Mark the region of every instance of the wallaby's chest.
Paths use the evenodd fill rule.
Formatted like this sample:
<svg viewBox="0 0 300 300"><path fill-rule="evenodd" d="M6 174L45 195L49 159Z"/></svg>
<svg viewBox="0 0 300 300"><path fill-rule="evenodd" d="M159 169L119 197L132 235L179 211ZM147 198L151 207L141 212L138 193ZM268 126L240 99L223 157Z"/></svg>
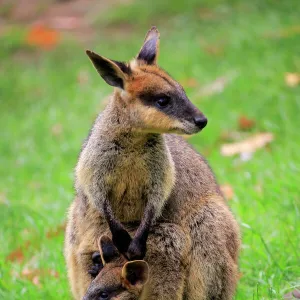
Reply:
<svg viewBox="0 0 300 300"><path fill-rule="evenodd" d="M174 169L170 155L163 143L159 144L149 143L145 146L127 148L117 142L101 143L97 141L93 144L91 140L81 154L76 170L76 185L78 189L83 191L90 200L101 210L101 202L108 198L116 218L123 222L127 222L141 220L146 205L150 197L152 202L160 202L152 205L161 207L171 191L174 181Z"/></svg>
<svg viewBox="0 0 300 300"><path fill-rule="evenodd" d="M115 161L115 165L113 169L106 178L107 182L111 189L111 194L110 192L112 208L117 217L124 221L133 221L141 219L147 200L147 190L149 190L149 185L151 181L151 171L145 160L141 157L133 153L120 157L116 157Z"/></svg>

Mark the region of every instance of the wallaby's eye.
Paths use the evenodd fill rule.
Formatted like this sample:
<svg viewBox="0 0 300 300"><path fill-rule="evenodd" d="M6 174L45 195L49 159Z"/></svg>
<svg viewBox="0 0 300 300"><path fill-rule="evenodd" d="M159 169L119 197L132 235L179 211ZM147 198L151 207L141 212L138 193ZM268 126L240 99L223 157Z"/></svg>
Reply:
<svg viewBox="0 0 300 300"><path fill-rule="evenodd" d="M159 108L163 108L167 106L170 102L170 98L166 96L158 98L157 102L156 100L157 105Z"/></svg>
<svg viewBox="0 0 300 300"><path fill-rule="evenodd" d="M109 294L106 292L101 292L100 295L100 300L108 299L109 298Z"/></svg>

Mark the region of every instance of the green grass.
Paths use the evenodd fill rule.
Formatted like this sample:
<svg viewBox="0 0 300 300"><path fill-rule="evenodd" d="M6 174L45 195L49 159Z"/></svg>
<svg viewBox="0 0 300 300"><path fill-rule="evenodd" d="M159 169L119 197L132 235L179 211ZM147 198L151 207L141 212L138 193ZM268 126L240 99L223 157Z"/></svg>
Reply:
<svg viewBox="0 0 300 300"><path fill-rule="evenodd" d="M98 41L85 46L113 59L125 60L135 55L140 47L144 34L152 24L157 24L161 32L161 44L160 65L181 82L194 77L200 86L208 84L217 78L235 72L235 76L222 93L199 98L199 87L187 88L188 95L208 117L209 125L203 132L190 140L200 152L205 153L221 184L229 183L235 191L235 197L229 203L241 226L243 246L240 258L240 270L242 275L235 299L279 299L294 288L300 288L300 165L299 136L300 87L288 88L284 81L284 72L300 72L300 34L291 30L292 26L299 26L300 2L296 0L284 1L230 1L231 6L224 1L191 1L189 5L184 5L180 2L169 5L167 1L152 0L150 6L140 1L118 7L96 19L99 30ZM58 228L64 222L67 209L73 198L73 171L82 141L85 137L96 115L103 107L102 100L112 91L97 75L84 53L82 46L69 41L50 52L39 51L26 47L22 41L23 31L17 28L10 35L0 37L0 129L0 245L0 299L70 299L63 256L63 231ZM220 156L221 133L238 131L237 120L241 114L256 120L256 126L251 133L265 131L274 133L275 139L271 146L256 152L250 161L243 162L237 157L231 158ZM28 278L19 275L24 268L41 270L39 276L41 287L35 285ZM19 262L10 262L6 257L18 247L22 248L23 259ZM129 29L123 36L110 34L110 28L117 30L125 24L130 24ZM88 75L88 83L78 83L78 76L83 73ZM208 53L209 46L221 50L216 54ZM280 37L265 37L277 32L286 32ZM59 276L48 275L49 270L55 270Z"/></svg>

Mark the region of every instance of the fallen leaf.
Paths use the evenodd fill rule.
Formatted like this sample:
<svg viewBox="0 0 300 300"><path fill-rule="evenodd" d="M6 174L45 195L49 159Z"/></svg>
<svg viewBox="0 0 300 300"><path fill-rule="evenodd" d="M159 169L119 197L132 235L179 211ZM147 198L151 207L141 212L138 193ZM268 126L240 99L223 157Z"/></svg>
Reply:
<svg viewBox="0 0 300 300"><path fill-rule="evenodd" d="M221 154L224 156L232 156L237 154L248 153L252 153L256 151L258 149L263 147L269 143L273 141L274 137L272 133L259 133L249 137L242 141L234 143L224 144L221 147Z"/></svg>
<svg viewBox="0 0 300 300"><path fill-rule="evenodd" d="M193 88L198 86L198 83L196 79L194 78L189 78L185 79L180 81L180 82L182 86L189 88Z"/></svg>
<svg viewBox="0 0 300 300"><path fill-rule="evenodd" d="M241 115L243 116L240 116L238 121L239 129L242 130L248 130L252 129L255 125L255 121L251 119L247 118L248 117Z"/></svg>
<svg viewBox="0 0 300 300"><path fill-rule="evenodd" d="M290 87L294 87L300 84L300 74L298 73L286 73L285 76L285 81L286 85Z"/></svg>
<svg viewBox="0 0 300 300"><path fill-rule="evenodd" d="M55 124L51 127L51 131L52 135L56 136L60 136L62 134L63 130L62 124L58 123L56 124Z"/></svg>
<svg viewBox="0 0 300 300"><path fill-rule="evenodd" d="M46 233L46 236L48 239L56 237L60 235L60 234L65 232L66 227L66 223L64 221L64 223L59 225L55 228L51 230Z"/></svg>
<svg viewBox="0 0 300 300"><path fill-rule="evenodd" d="M285 294L283 297L283 299L287 300L289 299L293 300L291 299L300 299L300 290L297 289L293 291L288 293L289 294Z"/></svg>
<svg viewBox="0 0 300 300"><path fill-rule="evenodd" d="M255 185L254 188L254 190L258 193L256 194L262 195L263 193L263 188L262 184L259 183Z"/></svg>
<svg viewBox="0 0 300 300"><path fill-rule="evenodd" d="M201 97L206 96L210 96L210 95L222 93L226 86L237 76L237 72L233 71L235 72L232 72L227 75L217 78L216 80L209 84L200 88L197 94Z"/></svg>
<svg viewBox="0 0 300 300"><path fill-rule="evenodd" d="M26 37L26 42L30 45L45 49L51 49L55 47L58 44L60 37L58 32L52 29L46 27L45 25L41 24L35 24L29 31Z"/></svg>
<svg viewBox="0 0 300 300"><path fill-rule="evenodd" d="M224 54L224 48L218 45L207 45L203 47L203 50L208 54L214 56L219 56L223 54Z"/></svg>
<svg viewBox="0 0 300 300"><path fill-rule="evenodd" d="M295 298L300 299L300 290L294 290L293 293L292 293Z"/></svg>
<svg viewBox="0 0 300 300"><path fill-rule="evenodd" d="M28 183L29 188L30 188L34 190L39 190L42 186L42 184L40 182L36 181L32 181Z"/></svg>
<svg viewBox="0 0 300 300"><path fill-rule="evenodd" d="M49 21L50 23L51 28L54 28L62 30L71 30L79 28L83 26L83 20L80 18L73 16L60 16L58 17L54 17Z"/></svg>
<svg viewBox="0 0 300 300"><path fill-rule="evenodd" d="M22 263L24 260L24 255L23 251L21 247L20 247L16 249L9 254L6 258L7 261L14 262Z"/></svg>
<svg viewBox="0 0 300 300"><path fill-rule="evenodd" d="M227 200L231 200L234 196L234 191L231 185L229 184L224 184L220 186L220 188L224 196Z"/></svg>
<svg viewBox="0 0 300 300"><path fill-rule="evenodd" d="M24 249L28 249L28 248L30 245L31 244L30 241L26 241L22 246L20 246L11 252L6 258L7 261L14 262L22 263L24 260Z"/></svg>
<svg viewBox="0 0 300 300"><path fill-rule="evenodd" d="M200 19L205 20L215 20L219 17L218 16L213 10L206 8L203 7L198 10L198 14L200 18Z"/></svg>
<svg viewBox="0 0 300 300"><path fill-rule="evenodd" d="M6 194L4 192L0 192L0 204L8 204L9 202L7 199Z"/></svg>
<svg viewBox="0 0 300 300"><path fill-rule="evenodd" d="M80 71L77 76L77 80L80 85L84 85L84 84L88 83L89 79L89 75L88 72L84 71Z"/></svg>
<svg viewBox="0 0 300 300"><path fill-rule="evenodd" d="M21 273L19 277L30 281L35 285L39 287L41 287L40 280L41 277L46 277L51 276L57 278L59 277L59 273L53 270L41 269L34 269L24 268Z"/></svg>
<svg viewBox="0 0 300 300"><path fill-rule="evenodd" d="M32 280L33 284L39 287L41 287L40 281L39 280L39 276L34 276Z"/></svg>
<svg viewBox="0 0 300 300"><path fill-rule="evenodd" d="M220 134L220 141L225 142L239 141L240 140L245 136L245 134L238 131L222 131Z"/></svg>
<svg viewBox="0 0 300 300"><path fill-rule="evenodd" d="M300 25L295 25L279 30L277 30L273 32L269 32L263 35L266 37L269 38L286 38L295 35L300 34Z"/></svg>

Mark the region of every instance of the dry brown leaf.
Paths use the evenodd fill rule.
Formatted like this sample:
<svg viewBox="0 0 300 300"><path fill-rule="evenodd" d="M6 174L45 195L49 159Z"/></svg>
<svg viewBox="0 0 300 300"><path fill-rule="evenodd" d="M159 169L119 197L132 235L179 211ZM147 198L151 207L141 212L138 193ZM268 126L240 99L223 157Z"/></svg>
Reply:
<svg viewBox="0 0 300 300"><path fill-rule="evenodd" d="M205 20L216 20L218 17L217 13L213 10L206 8L203 7L198 10L198 14L200 18L200 19Z"/></svg>
<svg viewBox="0 0 300 300"><path fill-rule="evenodd" d="M231 200L234 196L234 191L231 185L229 184L224 184L220 186L220 188L224 196L227 200Z"/></svg>
<svg viewBox="0 0 300 300"><path fill-rule="evenodd" d="M51 230L46 233L46 237L50 239L53 238L54 238L65 232L66 227L66 223L64 221L64 223L59 225L55 228Z"/></svg>
<svg viewBox="0 0 300 300"><path fill-rule="evenodd" d="M80 85L84 85L84 84L88 83L89 79L89 75L88 72L84 71L80 71L77 76L77 80Z"/></svg>
<svg viewBox="0 0 300 300"><path fill-rule="evenodd" d="M56 136L60 136L62 134L63 130L62 124L58 123L56 124L54 124L51 129L51 131L52 135Z"/></svg>
<svg viewBox="0 0 300 300"><path fill-rule="evenodd" d="M8 201L5 193L4 192L0 192L0 204L8 204Z"/></svg>
<svg viewBox="0 0 300 300"><path fill-rule="evenodd" d="M58 43L60 38L60 36L58 32L52 29L47 28L45 25L41 24L36 24L30 29L26 37L26 42L30 45L45 49L51 49L55 47Z"/></svg>
<svg viewBox="0 0 300 300"><path fill-rule="evenodd" d="M263 35L266 37L269 38L286 38L295 35L300 34L300 25L294 25L280 30L276 30L276 32L269 32Z"/></svg>
<svg viewBox="0 0 300 300"><path fill-rule="evenodd" d="M49 21L51 28L53 28L61 30L71 30L79 28L84 26L83 21L83 19L75 16L57 16L59 17L54 17Z"/></svg>
<svg viewBox="0 0 300 300"><path fill-rule="evenodd" d="M32 280L33 284L39 287L41 287L40 281L39 280L39 276L34 276Z"/></svg>
<svg viewBox="0 0 300 300"><path fill-rule="evenodd" d="M214 56L219 56L223 54L224 54L224 48L222 46L218 45L207 45L203 47L203 50L208 54Z"/></svg>
<svg viewBox="0 0 300 300"><path fill-rule="evenodd" d="M42 186L41 182L36 181L32 181L28 183L29 188L30 188L34 190L39 190Z"/></svg>
<svg viewBox="0 0 300 300"><path fill-rule="evenodd" d="M24 268L21 273L20 276L21 278L26 279L30 281L35 285L39 287L41 287L40 280L41 277L45 277L50 276L57 278L59 277L59 273L53 270L38 269L34 269Z"/></svg>
<svg viewBox="0 0 300 300"><path fill-rule="evenodd" d="M294 290L292 293L295 298L300 299L300 290L296 289L298 290Z"/></svg>
<svg viewBox="0 0 300 300"><path fill-rule="evenodd" d="M31 242L30 241L26 241L22 246L20 246L11 252L6 258L7 261L22 263L24 260L24 249L28 249L28 248L31 244Z"/></svg>
<svg viewBox="0 0 300 300"><path fill-rule="evenodd" d="M255 121L251 119L247 118L248 117L241 115L243 116L240 116L238 121L239 129L242 130L248 130L252 129L255 125Z"/></svg>
<svg viewBox="0 0 300 300"><path fill-rule="evenodd" d="M293 300L291 299L300 299L300 290L297 289L293 291L288 293L289 294L285 294L283 297L283 299L287 300L289 299Z"/></svg>
<svg viewBox="0 0 300 300"><path fill-rule="evenodd" d="M210 95L222 93L226 86L237 76L237 72L233 71L235 72L232 72L227 75L217 78L216 80L209 84L200 88L200 89L198 92L198 96L202 97L205 96L210 96Z"/></svg>
<svg viewBox="0 0 300 300"><path fill-rule="evenodd" d="M182 82L180 82L182 86L189 88L194 88L198 86L199 85L196 79L194 78L188 78L186 79L180 81Z"/></svg>
<svg viewBox="0 0 300 300"><path fill-rule="evenodd" d="M221 147L221 154L224 156L232 156L237 154L252 153L256 151L258 149L263 147L269 143L273 141L274 137L272 133L259 133L254 135L253 135L242 141L234 143L227 144L223 144Z"/></svg>
<svg viewBox="0 0 300 300"><path fill-rule="evenodd" d="M300 84L300 74L298 73L285 73L285 81L286 85L290 87L294 87Z"/></svg>
<svg viewBox="0 0 300 300"><path fill-rule="evenodd" d="M22 248L20 247L16 249L9 254L6 258L7 261L14 262L22 263L24 260L24 253Z"/></svg>
<svg viewBox="0 0 300 300"><path fill-rule="evenodd" d="M227 142L238 141L242 139L245 135L246 134L239 132L241 131L223 131L220 133L220 137L219 137L221 142Z"/></svg>

